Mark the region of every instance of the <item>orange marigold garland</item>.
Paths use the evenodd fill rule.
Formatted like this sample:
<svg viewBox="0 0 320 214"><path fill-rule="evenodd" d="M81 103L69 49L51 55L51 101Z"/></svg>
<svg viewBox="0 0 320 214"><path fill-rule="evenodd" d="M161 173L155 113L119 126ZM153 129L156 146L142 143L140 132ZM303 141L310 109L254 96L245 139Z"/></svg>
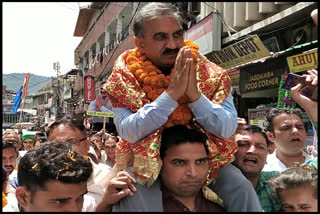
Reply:
<svg viewBox="0 0 320 214"><path fill-rule="evenodd" d="M5 207L7 205L7 201L6 196L4 192L2 192L2 207Z"/></svg>
<svg viewBox="0 0 320 214"><path fill-rule="evenodd" d="M167 88L169 84L170 75L166 76L154 65L152 63L149 59L136 48L136 49L127 55L126 62L128 65L129 70L135 77L141 85L149 100L153 101L159 97ZM178 100L179 106L175 110L169 117L167 123L164 125L167 127L180 124L185 125L190 125L190 121L192 117L191 109L188 106L188 99L184 96ZM199 46L189 40L185 40L184 45L190 47L194 63L196 63L199 54L198 52ZM171 73L174 72L172 68Z"/></svg>

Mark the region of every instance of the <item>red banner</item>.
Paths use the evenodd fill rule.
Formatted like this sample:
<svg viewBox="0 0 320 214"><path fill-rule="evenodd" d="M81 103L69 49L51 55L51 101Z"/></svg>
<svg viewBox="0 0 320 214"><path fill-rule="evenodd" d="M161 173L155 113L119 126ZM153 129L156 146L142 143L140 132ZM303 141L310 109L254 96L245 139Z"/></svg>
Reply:
<svg viewBox="0 0 320 214"><path fill-rule="evenodd" d="M86 77L85 75L84 83L85 97L85 101L93 101L94 99L94 80L93 76L87 75Z"/></svg>

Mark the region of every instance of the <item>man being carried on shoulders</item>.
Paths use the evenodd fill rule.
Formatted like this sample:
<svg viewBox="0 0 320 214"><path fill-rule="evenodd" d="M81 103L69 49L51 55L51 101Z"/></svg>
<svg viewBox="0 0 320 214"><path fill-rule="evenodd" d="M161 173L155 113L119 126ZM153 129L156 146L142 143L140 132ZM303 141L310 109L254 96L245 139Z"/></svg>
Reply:
<svg viewBox="0 0 320 214"><path fill-rule="evenodd" d="M210 61L198 52L199 46L194 43L183 39L182 18L177 8L169 3L152 2L142 7L135 17L133 23L134 43L137 48L133 50L128 50L121 54L115 63L113 71L104 87L112 103L114 115L114 121L121 139L117 144L116 157L116 163L121 170L133 164L133 172L141 184L151 185L158 177L162 164L159 152L162 130L166 127L170 127L174 125L184 125L189 128L194 127L207 135L209 152L208 159L209 167L208 184L218 175L218 168L231 162L237 149L236 143L229 138L237 128L237 114L231 93L231 81L226 71ZM203 191L209 191L207 187ZM239 173L245 181L244 176Z"/></svg>

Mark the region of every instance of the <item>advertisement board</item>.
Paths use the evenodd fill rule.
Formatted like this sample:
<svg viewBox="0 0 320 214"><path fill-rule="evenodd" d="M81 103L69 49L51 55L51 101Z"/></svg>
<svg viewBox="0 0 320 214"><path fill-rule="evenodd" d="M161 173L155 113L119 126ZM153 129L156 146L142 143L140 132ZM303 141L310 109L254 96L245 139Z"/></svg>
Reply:
<svg viewBox="0 0 320 214"><path fill-rule="evenodd" d="M267 108L262 108L248 109L248 120L250 125L254 125L258 126L263 129L265 128L265 122L267 115L272 108L270 107L265 107Z"/></svg>
<svg viewBox="0 0 320 214"><path fill-rule="evenodd" d="M93 76L87 75L86 77L85 75L84 82L84 91L85 95L84 97L85 101L93 101L95 99L94 96L94 80Z"/></svg>
<svg viewBox="0 0 320 214"><path fill-rule="evenodd" d="M264 45L260 39L256 34L245 39L228 46L224 48L220 51L214 52L208 55L209 60L216 64L225 69L229 69L242 64L264 58L270 56L270 52Z"/></svg>
<svg viewBox="0 0 320 214"><path fill-rule="evenodd" d="M277 59L269 60L263 63L258 63L246 66L240 69L240 82L239 87L241 95L242 94L253 92L261 91L271 89L278 88L281 79L281 75L284 74L286 65L285 56L279 56Z"/></svg>
<svg viewBox="0 0 320 214"><path fill-rule="evenodd" d="M317 69L318 65L318 50L313 50L315 51L312 51L296 55L288 57L287 58L288 65L291 73L293 73L310 70L313 69Z"/></svg>
<svg viewBox="0 0 320 214"><path fill-rule="evenodd" d="M86 115L91 116L106 117L113 117L113 113L111 112L106 112L92 111L86 111Z"/></svg>
<svg viewBox="0 0 320 214"><path fill-rule="evenodd" d="M210 14L201 20L190 28L185 32L185 38L186 40L190 40L194 42L198 45L199 45L199 52L204 55L205 55L213 51L220 50L221 48L221 22L217 13L210 13Z"/></svg>

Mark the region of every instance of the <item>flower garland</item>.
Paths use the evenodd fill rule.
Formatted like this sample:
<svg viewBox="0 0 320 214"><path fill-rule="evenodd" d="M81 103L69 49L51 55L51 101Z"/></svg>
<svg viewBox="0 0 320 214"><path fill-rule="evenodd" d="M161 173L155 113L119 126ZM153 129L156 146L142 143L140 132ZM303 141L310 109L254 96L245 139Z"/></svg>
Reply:
<svg viewBox="0 0 320 214"><path fill-rule="evenodd" d="M7 201L6 196L4 192L2 192L2 207L5 207L7 205Z"/></svg>
<svg viewBox="0 0 320 214"><path fill-rule="evenodd" d="M159 97L167 88L169 84L170 76L173 71L172 67L170 75L166 76L152 63L149 59L136 48L128 54L126 60L129 70L136 78L149 99L153 101ZM189 125L192 115L190 108L188 107L187 96L183 96L178 99L179 106L175 110L169 117L167 123L166 121L165 127L169 127L175 125L181 124L182 125ZM185 40L184 45L190 47L192 56L194 62L196 62L199 54L198 52L199 46L189 40Z"/></svg>

